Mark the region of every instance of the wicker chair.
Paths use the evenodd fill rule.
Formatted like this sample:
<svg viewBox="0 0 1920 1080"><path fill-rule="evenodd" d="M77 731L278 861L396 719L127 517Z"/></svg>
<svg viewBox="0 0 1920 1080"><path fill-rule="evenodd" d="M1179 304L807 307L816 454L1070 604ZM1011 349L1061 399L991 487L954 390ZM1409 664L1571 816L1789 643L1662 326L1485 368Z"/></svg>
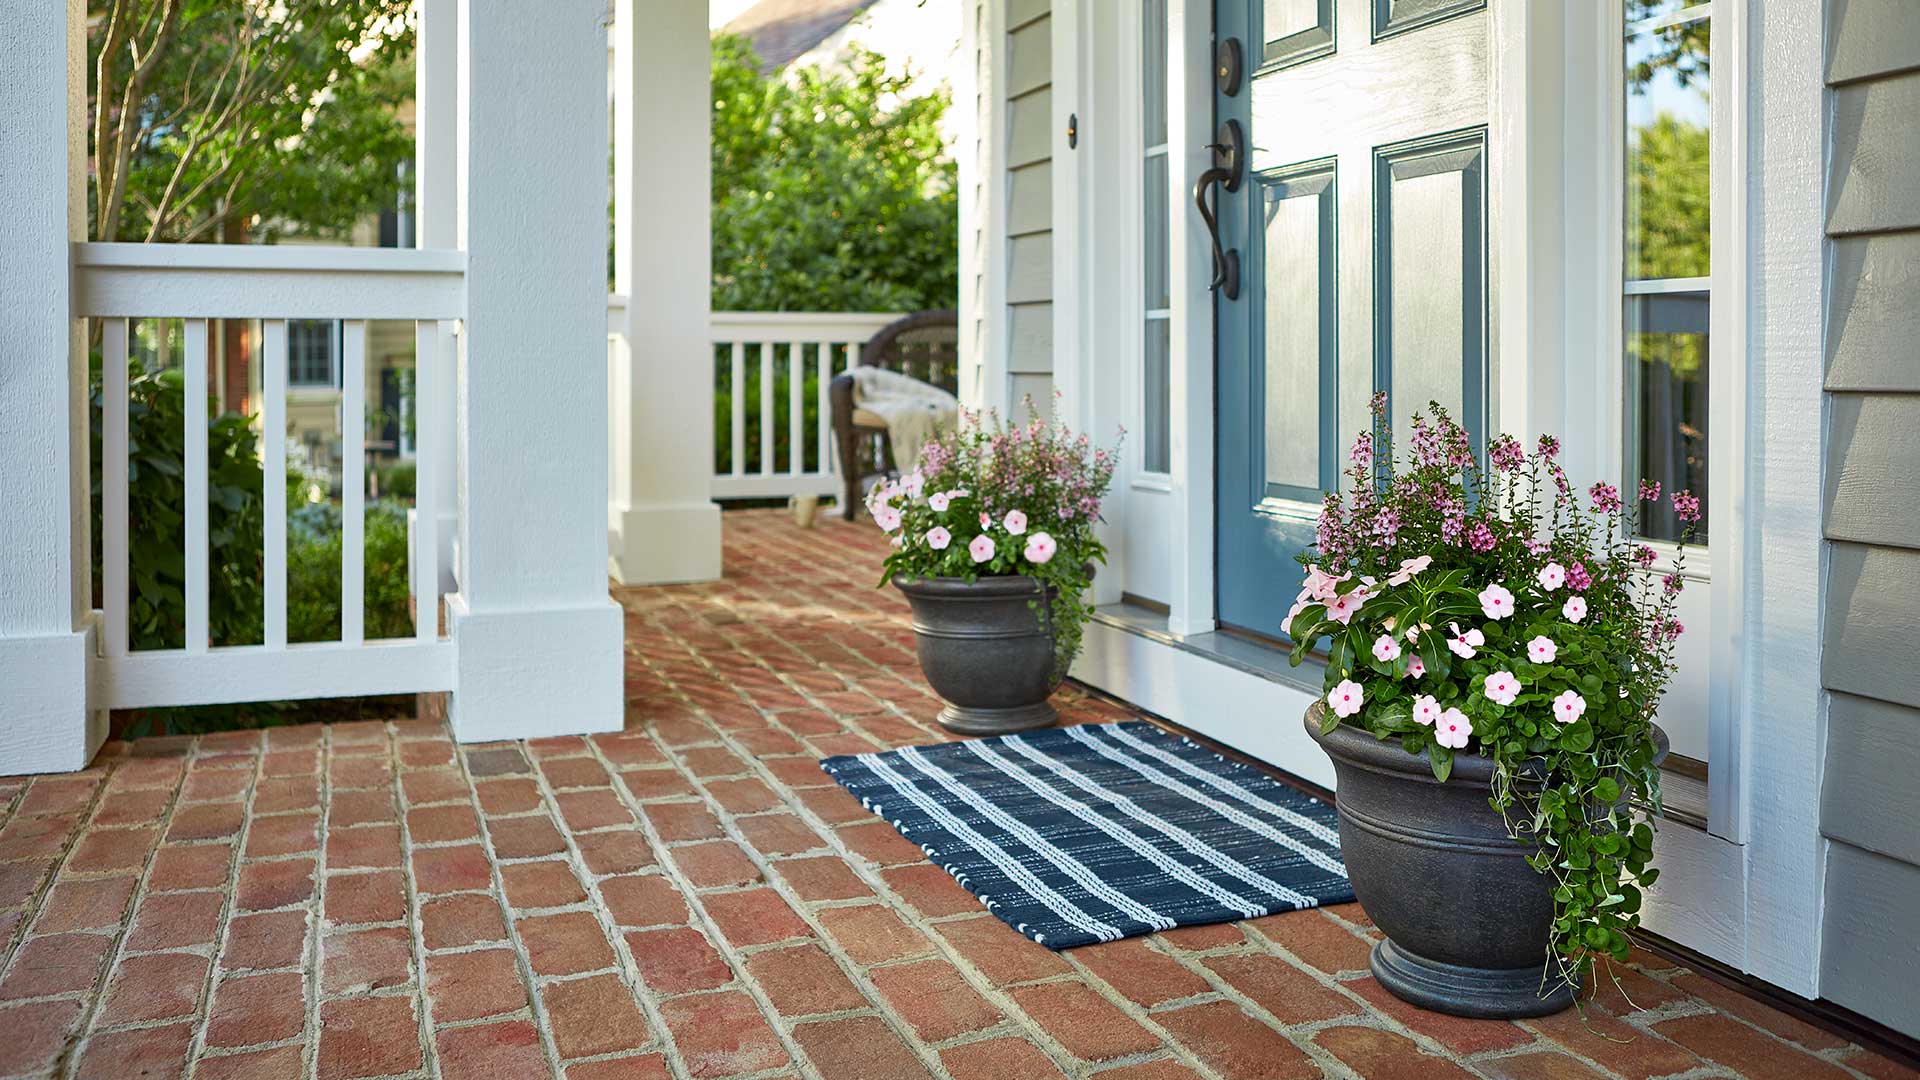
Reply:
<svg viewBox="0 0 1920 1080"><path fill-rule="evenodd" d="M858 364L887 368L957 394L958 320L953 310L933 310L909 314L879 331L862 349ZM841 508L844 519L853 520L867 478L895 470L885 423L880 417L854 407L854 380L850 371L835 375L830 384L831 420L844 488Z"/></svg>

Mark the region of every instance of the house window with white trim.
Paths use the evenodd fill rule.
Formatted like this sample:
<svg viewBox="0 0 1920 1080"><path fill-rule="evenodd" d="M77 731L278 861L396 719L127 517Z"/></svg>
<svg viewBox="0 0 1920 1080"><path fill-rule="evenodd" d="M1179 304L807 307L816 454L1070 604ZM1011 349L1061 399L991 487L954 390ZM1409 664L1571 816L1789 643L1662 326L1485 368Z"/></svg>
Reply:
<svg viewBox="0 0 1920 1080"><path fill-rule="evenodd" d="M336 389L340 387L340 323L330 320L293 320L288 323L288 384L289 388Z"/></svg>
<svg viewBox="0 0 1920 1080"><path fill-rule="evenodd" d="M1669 0L1625 0L1625 100L1623 312L1625 456L1622 473L1629 486L1657 482L1664 494L1687 489L1706 503L1708 488L1709 318L1712 306L1710 225L1712 198L1710 107L1712 4ZM1648 540L1678 541L1682 530L1669 499L1643 505L1641 531ZM1704 520L1693 539L1707 541Z"/></svg>
<svg viewBox="0 0 1920 1080"><path fill-rule="evenodd" d="M1170 242L1167 89L1167 0L1142 0L1142 111L1144 248L1142 265L1144 301L1141 444L1143 472L1164 474L1170 471Z"/></svg>

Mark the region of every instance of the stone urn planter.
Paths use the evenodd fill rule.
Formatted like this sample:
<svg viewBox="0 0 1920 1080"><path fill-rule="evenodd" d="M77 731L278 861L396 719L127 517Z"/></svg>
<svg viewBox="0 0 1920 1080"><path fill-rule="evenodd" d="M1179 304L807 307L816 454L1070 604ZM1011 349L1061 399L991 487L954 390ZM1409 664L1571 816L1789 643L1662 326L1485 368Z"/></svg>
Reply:
<svg viewBox="0 0 1920 1080"><path fill-rule="evenodd" d="M1003 734L1047 726L1058 718L1048 699L1060 681L1057 671L1049 605L1039 606L1043 593L1039 581L1024 575L980 578L971 583L959 577L910 578L897 574L892 582L909 600L919 662L931 687L946 702L937 719L949 731L962 735Z"/></svg>
<svg viewBox="0 0 1920 1080"><path fill-rule="evenodd" d="M1509 838L1501 816L1488 804L1494 761L1480 755L1456 754L1448 782L1435 780L1426 754L1409 755L1394 738L1381 742L1365 731L1345 724L1322 736L1323 701L1308 709L1304 726L1335 764L1341 850L1358 901L1387 939L1374 947L1369 967L1382 985L1402 1000L1442 1013L1477 1018L1515 1018L1549 1015L1573 1004L1574 991L1548 969L1547 944L1553 916L1552 879L1535 871L1525 860L1529 848ZM1667 739L1656 727L1660 758L1666 754Z"/></svg>

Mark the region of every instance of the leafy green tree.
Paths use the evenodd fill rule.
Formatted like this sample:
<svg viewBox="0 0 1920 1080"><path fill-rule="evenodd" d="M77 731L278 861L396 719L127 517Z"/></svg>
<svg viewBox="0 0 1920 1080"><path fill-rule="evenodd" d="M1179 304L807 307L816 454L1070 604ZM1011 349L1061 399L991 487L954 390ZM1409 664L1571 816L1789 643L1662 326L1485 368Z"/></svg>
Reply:
<svg viewBox="0 0 1920 1080"><path fill-rule="evenodd" d="M1627 189L1629 231L1626 256L1628 277L1639 279L1680 278L1707 275L1710 264L1710 142L1707 128L1677 118L1671 112L1661 112L1649 123L1633 131L1636 146L1630 156Z"/></svg>
<svg viewBox="0 0 1920 1080"><path fill-rule="evenodd" d="M812 68L766 72L743 37L719 35L712 44L713 305L716 310L903 311L953 306L957 293L957 169L953 160L944 156L939 126L950 102L946 91L914 94L906 76L889 74L879 54L859 52L846 75Z"/></svg>
<svg viewBox="0 0 1920 1080"><path fill-rule="evenodd" d="M89 0L90 120L93 156L92 236L97 240L200 241L217 238L227 225L244 224L258 240L291 226L314 235L339 236L377 209L393 205L406 181L401 169L413 146L395 111L412 96L410 0Z"/></svg>

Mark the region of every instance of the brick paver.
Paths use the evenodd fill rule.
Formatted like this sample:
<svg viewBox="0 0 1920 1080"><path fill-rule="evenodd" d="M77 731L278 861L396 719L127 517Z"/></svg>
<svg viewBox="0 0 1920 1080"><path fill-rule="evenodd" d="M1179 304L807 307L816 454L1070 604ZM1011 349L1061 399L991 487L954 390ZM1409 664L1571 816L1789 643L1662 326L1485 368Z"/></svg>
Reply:
<svg viewBox="0 0 1920 1080"><path fill-rule="evenodd" d="M1056 955L1015 935L819 772L821 754L941 740L898 597L872 588L882 547L872 529L829 521L803 532L782 513L729 513L723 581L617 593L627 612L627 730L614 735L455 746L437 721L358 722L112 744L79 776L0 778L0 1077L387 1078L686 1078L1204 1080L1274 1077L1873 1078L1920 1075L1641 951L1578 1013L1513 1025L1424 1014L1388 996L1366 971L1373 927L1354 906L1196 928ZM1069 687L1058 699L1069 722L1124 718L1125 709Z"/></svg>

